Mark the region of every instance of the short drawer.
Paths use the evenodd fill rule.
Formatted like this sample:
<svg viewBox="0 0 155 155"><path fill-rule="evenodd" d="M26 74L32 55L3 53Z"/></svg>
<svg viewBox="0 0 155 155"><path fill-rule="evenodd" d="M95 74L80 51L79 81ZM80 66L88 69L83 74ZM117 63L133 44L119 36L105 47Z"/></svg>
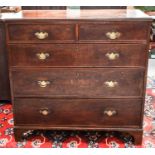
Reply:
<svg viewBox="0 0 155 155"><path fill-rule="evenodd" d="M135 22L137 21L131 22L132 21L127 21L125 22L111 22L97 23L83 24L79 25L79 40L96 40L115 41L133 41L146 40L148 37L148 23L141 21Z"/></svg>
<svg viewBox="0 0 155 155"><path fill-rule="evenodd" d="M74 25L64 24L39 24L41 25L33 24L9 24L7 28L8 28L8 41L28 42L30 43L33 42L39 42L54 41L73 40L71 41L75 40L75 27Z"/></svg>
<svg viewBox="0 0 155 155"><path fill-rule="evenodd" d="M13 69L11 72L13 91L15 96L40 96L63 97L69 97L86 98L115 97L131 97L142 96L143 92L143 85L144 73L143 69L131 69L101 68L53 68L49 69L41 68L31 69L27 68L23 69Z"/></svg>
<svg viewBox="0 0 155 155"><path fill-rule="evenodd" d="M55 127L93 127L139 127L141 124L141 116L142 104L142 100L138 99L137 100L133 99L76 99L40 99L42 98L37 99L31 98L32 99L22 98L24 99L15 98L14 103L14 107L15 125L39 125L39 126L43 125L44 127L48 126Z"/></svg>
<svg viewBox="0 0 155 155"><path fill-rule="evenodd" d="M9 45L10 65L13 66L48 66L52 67L58 66L63 67L61 66L88 67L92 66L95 67L105 66L107 67L116 66L114 67L121 66L145 66L145 61L147 53L146 49L146 45L142 44L38 44L40 45L34 44L35 45L29 44L25 44L27 45Z"/></svg>

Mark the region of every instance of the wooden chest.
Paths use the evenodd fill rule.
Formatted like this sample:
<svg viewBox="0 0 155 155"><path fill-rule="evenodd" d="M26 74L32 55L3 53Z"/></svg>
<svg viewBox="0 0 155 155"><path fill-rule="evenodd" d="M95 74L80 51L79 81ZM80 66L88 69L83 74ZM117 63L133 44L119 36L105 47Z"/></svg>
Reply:
<svg viewBox="0 0 155 155"><path fill-rule="evenodd" d="M50 130L55 129L82 130L110 130L127 132L134 136L136 143L141 143L143 130L142 128L143 122L143 113L145 94L147 68L149 35L150 31L151 19L144 16L139 16L138 11L132 11L127 13L126 10L83 10L78 18L68 15L66 11L23 11L21 18L6 19L5 22L7 38L7 44L9 59L9 69L14 111L14 124L16 140L19 140L23 132L27 130L44 129Z"/></svg>

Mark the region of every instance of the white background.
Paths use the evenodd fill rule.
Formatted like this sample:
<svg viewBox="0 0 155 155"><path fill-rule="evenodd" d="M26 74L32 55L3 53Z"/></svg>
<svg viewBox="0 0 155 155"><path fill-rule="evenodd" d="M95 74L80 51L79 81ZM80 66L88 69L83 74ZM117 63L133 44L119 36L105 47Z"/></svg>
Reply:
<svg viewBox="0 0 155 155"><path fill-rule="evenodd" d="M80 6L78 5L83 6L121 6L151 6L155 5L155 0L0 0L0 5L3 6L31 6L29 5L38 6Z"/></svg>

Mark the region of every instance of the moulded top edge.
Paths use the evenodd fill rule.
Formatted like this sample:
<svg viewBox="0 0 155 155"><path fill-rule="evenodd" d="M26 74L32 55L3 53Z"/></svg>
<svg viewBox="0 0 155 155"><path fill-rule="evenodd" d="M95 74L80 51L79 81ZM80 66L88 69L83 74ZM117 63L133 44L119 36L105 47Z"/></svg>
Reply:
<svg viewBox="0 0 155 155"><path fill-rule="evenodd" d="M10 20L47 20L45 19L50 20L50 19L57 20L106 20L104 21L111 20L134 20L152 20L152 18L143 12L139 10L131 9L101 9L97 10L24 10L17 13L2 13L0 20L1 19L5 21Z"/></svg>

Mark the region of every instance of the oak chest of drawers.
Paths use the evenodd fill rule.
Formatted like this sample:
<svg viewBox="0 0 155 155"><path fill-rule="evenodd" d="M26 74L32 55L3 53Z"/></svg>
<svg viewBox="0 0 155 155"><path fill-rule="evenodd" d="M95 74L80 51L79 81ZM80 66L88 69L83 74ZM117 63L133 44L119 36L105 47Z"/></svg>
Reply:
<svg viewBox="0 0 155 155"><path fill-rule="evenodd" d="M80 16L75 18L70 16L64 11L23 11L20 19L6 19L5 23L7 38L7 44L9 59L9 68L13 105L15 126L14 127L16 140L19 140L24 131L29 130L46 129L50 130L54 129L81 130L107 130L127 132L135 137L135 143L141 143L143 130L142 128L146 81L148 51L149 35L151 22L150 18L138 16L138 12L127 14L125 10L121 11L112 10L107 13L108 10L96 10L90 11L82 10Z"/></svg>

